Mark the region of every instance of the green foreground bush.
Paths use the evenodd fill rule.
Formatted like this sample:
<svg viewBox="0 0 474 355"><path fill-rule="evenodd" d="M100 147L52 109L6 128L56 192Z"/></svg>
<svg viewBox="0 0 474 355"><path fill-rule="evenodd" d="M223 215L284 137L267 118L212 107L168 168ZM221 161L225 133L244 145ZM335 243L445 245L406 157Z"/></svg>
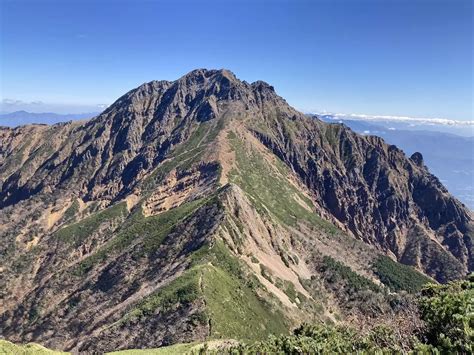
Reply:
<svg viewBox="0 0 474 355"><path fill-rule="evenodd" d="M229 349L229 353L236 354L307 354L330 353L444 353L472 354L474 350L474 273L466 280L454 281L444 285L430 284L423 289L419 297L419 309L421 318L425 325L419 334L413 334L412 339L402 343L394 330L384 326L373 327L369 332L362 333L357 329L346 326L320 325L304 325L295 330L292 336L271 336L265 341L249 344L239 344Z"/></svg>
<svg viewBox="0 0 474 355"><path fill-rule="evenodd" d="M431 284L423 289L420 299L420 311L422 319L426 325L426 330L424 334L424 339L426 343L443 352L474 353L474 274L471 274L467 280L450 282L444 285L437 285Z"/></svg>

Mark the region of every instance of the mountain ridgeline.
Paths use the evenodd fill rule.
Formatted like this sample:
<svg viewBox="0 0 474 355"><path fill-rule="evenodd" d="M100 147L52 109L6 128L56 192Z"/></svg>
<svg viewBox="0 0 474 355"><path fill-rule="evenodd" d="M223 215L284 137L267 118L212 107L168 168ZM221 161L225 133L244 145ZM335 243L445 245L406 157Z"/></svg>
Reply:
<svg viewBox="0 0 474 355"><path fill-rule="evenodd" d="M296 111L265 82L246 83L227 70L200 70L193 71L175 81L151 81L125 94L101 114L88 121L0 129L0 294L4 301L0 313L1 336L15 342L32 341L67 351L108 351L131 348L158 347L175 343L216 339L260 340L271 334L284 334L305 321L398 325L411 313L410 296L428 281L445 282L462 277L474 269L472 215L466 207L450 195L437 178L428 171L419 152L408 158L401 150L377 137L358 135L345 126L328 124Z"/></svg>

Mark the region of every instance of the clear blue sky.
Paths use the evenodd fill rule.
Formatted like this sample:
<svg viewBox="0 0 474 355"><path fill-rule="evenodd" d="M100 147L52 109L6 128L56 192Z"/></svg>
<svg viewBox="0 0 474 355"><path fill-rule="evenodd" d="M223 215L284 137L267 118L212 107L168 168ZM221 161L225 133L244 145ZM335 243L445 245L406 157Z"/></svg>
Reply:
<svg viewBox="0 0 474 355"><path fill-rule="evenodd" d="M247 1L143 1L1 0L1 99L44 102L62 105L62 109L72 111L100 104L109 104L126 91L144 82L156 79L175 79L195 68L229 68L240 78L249 81L260 79L271 83L290 104L302 110L449 118L458 119L473 119L473 33L473 6L471 0L405 0Z"/></svg>

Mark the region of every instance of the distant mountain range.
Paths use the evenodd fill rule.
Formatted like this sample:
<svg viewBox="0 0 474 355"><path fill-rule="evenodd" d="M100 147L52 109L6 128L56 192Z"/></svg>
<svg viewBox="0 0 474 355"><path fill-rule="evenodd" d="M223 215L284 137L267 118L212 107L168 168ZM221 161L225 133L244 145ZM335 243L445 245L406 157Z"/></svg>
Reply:
<svg viewBox="0 0 474 355"><path fill-rule="evenodd" d="M16 112L6 113L0 114L0 126L14 127L27 124L31 124L35 123L40 124L52 124L74 120L83 119L88 119L97 116L99 112L72 114L43 113L35 113L24 111L14 111Z"/></svg>
<svg viewBox="0 0 474 355"><path fill-rule="evenodd" d="M432 173L439 177L451 193L457 197L474 211L474 137L461 136L433 130L442 130L444 125L438 124L430 126L432 130L422 130L418 128L409 130L414 127L399 125L402 129L395 128L393 121L376 121L353 120L339 116L325 115L316 115L322 120L329 123L342 122L358 133L382 137L388 143L393 144L402 149L408 155L418 152L422 153L426 164ZM464 126L465 131L470 126Z"/></svg>

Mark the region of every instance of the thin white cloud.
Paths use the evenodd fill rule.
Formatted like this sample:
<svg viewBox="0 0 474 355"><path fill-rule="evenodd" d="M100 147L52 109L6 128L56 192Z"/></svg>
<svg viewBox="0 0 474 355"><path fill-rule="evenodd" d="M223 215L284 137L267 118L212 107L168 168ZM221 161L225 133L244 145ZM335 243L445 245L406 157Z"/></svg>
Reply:
<svg viewBox="0 0 474 355"><path fill-rule="evenodd" d="M382 121L405 122L414 125L414 124L435 125L460 126L474 126L474 120L457 120L442 118L428 118L414 117L402 116L380 115L371 115L351 113L350 114L340 113L333 113L324 112L320 113L316 113L316 114L328 116L335 120L346 119L366 121Z"/></svg>
<svg viewBox="0 0 474 355"><path fill-rule="evenodd" d="M2 100L2 105L15 105L24 104L25 102L21 100L11 99L6 98Z"/></svg>

